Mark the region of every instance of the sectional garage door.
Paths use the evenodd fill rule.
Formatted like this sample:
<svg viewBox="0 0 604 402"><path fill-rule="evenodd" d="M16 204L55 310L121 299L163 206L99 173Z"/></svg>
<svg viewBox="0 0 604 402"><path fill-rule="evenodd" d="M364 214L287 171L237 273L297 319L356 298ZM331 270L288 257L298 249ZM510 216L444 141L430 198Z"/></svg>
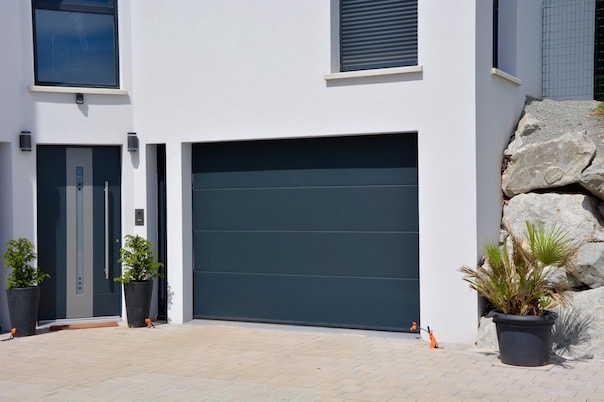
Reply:
<svg viewBox="0 0 604 402"><path fill-rule="evenodd" d="M194 308L195 318L204 318L408 331L411 322L419 320L417 150L417 136L413 134L199 144L193 145Z"/></svg>

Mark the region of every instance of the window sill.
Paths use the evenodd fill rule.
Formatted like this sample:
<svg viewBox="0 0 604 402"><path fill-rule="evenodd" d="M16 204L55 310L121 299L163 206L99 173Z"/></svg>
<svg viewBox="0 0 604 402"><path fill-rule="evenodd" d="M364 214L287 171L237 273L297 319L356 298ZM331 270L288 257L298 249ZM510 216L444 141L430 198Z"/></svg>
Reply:
<svg viewBox="0 0 604 402"><path fill-rule="evenodd" d="M398 75L403 74L418 73L423 71L423 66L417 65L419 66L400 67L369 70L354 71L348 72L329 73L324 76L326 81L346 79L367 77L386 76Z"/></svg>
<svg viewBox="0 0 604 402"><path fill-rule="evenodd" d="M491 75L493 75L515 84L519 86L522 85L522 81L518 78L514 76L496 68L492 68L491 71Z"/></svg>
<svg viewBox="0 0 604 402"><path fill-rule="evenodd" d="M99 88L81 87L69 87L47 86L32 85L28 87L30 92L55 93L69 93L74 94L78 93L87 94L112 95L124 96L129 94L126 89Z"/></svg>

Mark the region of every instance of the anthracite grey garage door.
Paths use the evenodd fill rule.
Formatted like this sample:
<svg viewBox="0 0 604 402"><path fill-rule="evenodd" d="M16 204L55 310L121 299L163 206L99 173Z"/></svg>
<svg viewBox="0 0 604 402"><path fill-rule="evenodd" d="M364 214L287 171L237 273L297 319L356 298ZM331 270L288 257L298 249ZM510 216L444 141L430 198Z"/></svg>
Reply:
<svg viewBox="0 0 604 402"><path fill-rule="evenodd" d="M194 304L194 317L204 318L408 331L412 321L419 321L417 147L416 134L194 144L193 151Z"/></svg>

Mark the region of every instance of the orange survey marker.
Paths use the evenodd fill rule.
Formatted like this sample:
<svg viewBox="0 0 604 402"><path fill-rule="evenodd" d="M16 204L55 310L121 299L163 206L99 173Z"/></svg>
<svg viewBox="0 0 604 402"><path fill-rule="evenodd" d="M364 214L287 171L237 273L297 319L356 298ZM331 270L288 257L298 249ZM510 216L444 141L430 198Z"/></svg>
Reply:
<svg viewBox="0 0 604 402"><path fill-rule="evenodd" d="M444 347L439 346L433 334L433 331L431 331L429 326L427 326L427 330L423 328L420 327L419 329L424 331L428 333L430 340L430 349L441 349ZM411 327L410 328L411 331L415 331L418 328L416 322L413 322Z"/></svg>
<svg viewBox="0 0 604 402"><path fill-rule="evenodd" d="M16 328L12 328L10 333L10 337L8 339L4 339L1 341L8 341L14 339L16 332Z"/></svg>

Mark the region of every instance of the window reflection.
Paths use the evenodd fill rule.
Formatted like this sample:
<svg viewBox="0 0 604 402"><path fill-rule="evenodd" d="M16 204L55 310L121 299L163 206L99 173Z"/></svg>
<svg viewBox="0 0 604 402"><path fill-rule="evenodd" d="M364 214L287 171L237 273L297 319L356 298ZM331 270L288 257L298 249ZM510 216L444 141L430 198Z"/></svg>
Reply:
<svg viewBox="0 0 604 402"><path fill-rule="evenodd" d="M115 22L114 15L42 9L35 9L36 59L36 84L93 86L116 87L118 84L116 66L117 48L115 38ZM89 0L98 3L102 1Z"/></svg>

